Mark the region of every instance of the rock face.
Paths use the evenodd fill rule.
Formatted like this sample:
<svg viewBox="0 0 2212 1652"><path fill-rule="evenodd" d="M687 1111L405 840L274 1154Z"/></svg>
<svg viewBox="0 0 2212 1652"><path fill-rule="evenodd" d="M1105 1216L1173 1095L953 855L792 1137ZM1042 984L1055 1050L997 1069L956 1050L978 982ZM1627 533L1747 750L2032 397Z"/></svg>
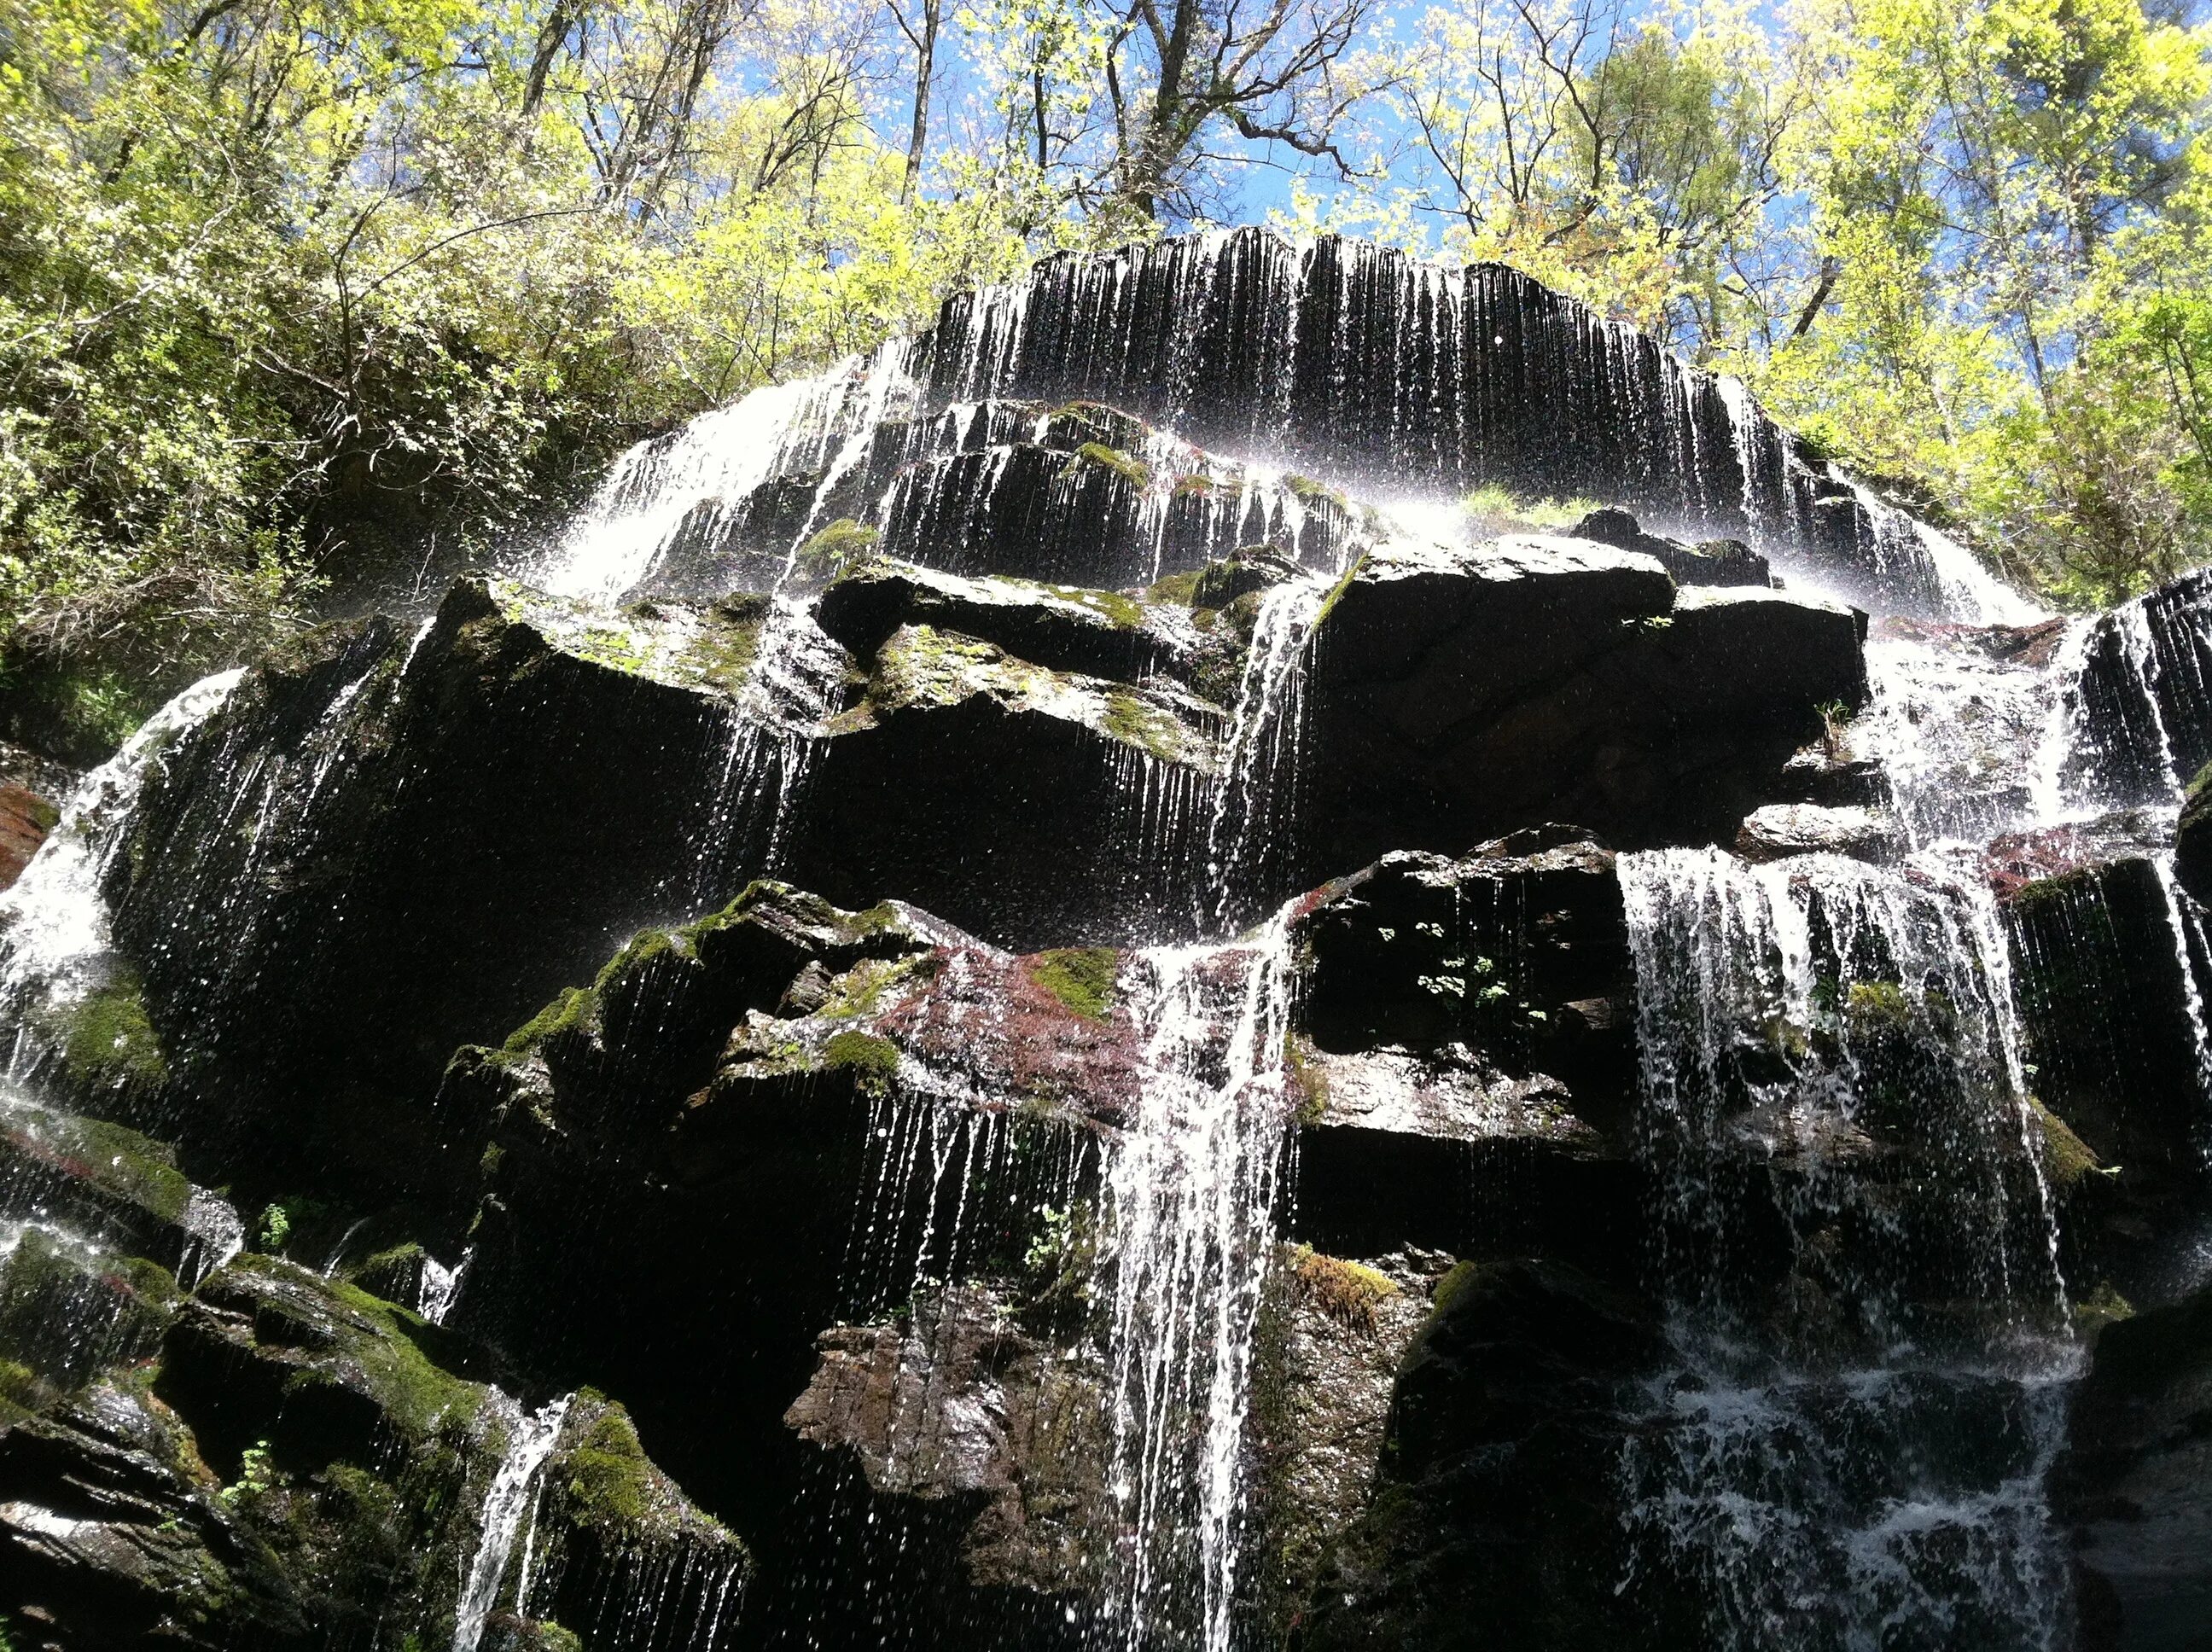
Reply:
<svg viewBox="0 0 2212 1652"><path fill-rule="evenodd" d="M1599 1644L1692 1644L1698 1631L1663 1573L1617 1590L1615 1580L1627 1572L1627 1537L1617 1473L1638 1380L1663 1364L1665 1349L1647 1305L1555 1263L1462 1264L1437 1284L1431 1311L1397 1378L1376 1495L1325 1570L1297 1643L1315 1647Z"/></svg>
<svg viewBox="0 0 2212 1652"><path fill-rule="evenodd" d="M2075 1555L2085 1649L2180 1648L2201 1638L2212 1597L2211 1528L2204 1491L2212 1467L2212 1297L2201 1289L2179 1303L2104 1328L2097 1339L2087 1374L2074 1397L2069 1449L2053 1473L2054 1494L2077 1535Z"/></svg>
<svg viewBox="0 0 2212 1652"><path fill-rule="evenodd" d="M1318 861L1343 866L1401 847L1443 847L1553 819L1577 819L1621 846L1723 840L1763 795L1772 796L1791 754L1819 732L1822 702L1856 703L1864 694L1861 617L1827 604L1760 590L1677 590L1655 560L1582 542L1525 536L1471 554L1398 545L1372 554L1354 570L1316 629L1310 832Z"/></svg>
<svg viewBox="0 0 2212 1652"><path fill-rule="evenodd" d="M37 851L58 818L58 810L51 800L20 785L0 785L0 890L12 884Z"/></svg>
<svg viewBox="0 0 2212 1652"><path fill-rule="evenodd" d="M1680 585L1771 586L1773 582L1767 560L1739 540L1716 540L1692 544L1645 532L1629 512L1608 507L1589 513L1570 530L1572 537L1654 557Z"/></svg>
<svg viewBox="0 0 2212 1652"><path fill-rule="evenodd" d="M2191 918L2179 903L2185 901L2148 857L2127 855L2021 885L2006 903L2038 1095L2075 1135L2097 1174L2078 1167L2061 1191L2079 1213L2066 1231L2084 1250L2076 1266L2116 1283L2124 1294L2140 1295L2161 1267L2160 1240L2191 1217L2207 1187L2204 1093L2191 992L2206 960L2192 952L2188 978L2177 960Z"/></svg>
<svg viewBox="0 0 2212 1652"><path fill-rule="evenodd" d="M370 617L316 631L187 695L82 787L52 850L0 902L0 1609L13 1645L458 1651L1188 1648L2080 1649L2179 1644L2203 1603L2203 1287L2185 1260L2206 1214L2212 969L2191 768L2212 616L2193 580L2077 628L2030 619L1955 546L1835 473L1741 394L1510 272L1248 233L1046 261L1018 290L957 297L927 336L638 447L551 550L452 590L419 626ZM1534 500L1602 499L1566 534Z"/></svg>

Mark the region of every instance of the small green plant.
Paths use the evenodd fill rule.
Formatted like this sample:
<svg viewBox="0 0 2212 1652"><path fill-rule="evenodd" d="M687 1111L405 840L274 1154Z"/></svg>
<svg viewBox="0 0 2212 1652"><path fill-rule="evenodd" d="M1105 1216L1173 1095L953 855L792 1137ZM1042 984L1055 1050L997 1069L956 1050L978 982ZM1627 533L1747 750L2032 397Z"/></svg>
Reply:
<svg viewBox="0 0 2212 1652"><path fill-rule="evenodd" d="M217 1497L228 1506L234 1508L243 1502L258 1497L273 1487L275 1479L270 1442L264 1437L242 1453L239 1479L217 1492Z"/></svg>
<svg viewBox="0 0 2212 1652"><path fill-rule="evenodd" d="M1516 528L1559 528L1571 526L1599 506L1596 501L1581 497L1564 499L1523 499L1499 484L1489 484L1469 492L1460 503L1478 530L1494 531Z"/></svg>
<svg viewBox="0 0 2212 1652"><path fill-rule="evenodd" d="M257 1230L261 1249L267 1254L279 1254L289 1239L291 1229L290 1215L283 1204L271 1203L262 1212Z"/></svg>
<svg viewBox="0 0 2212 1652"><path fill-rule="evenodd" d="M1850 708L1842 700L1831 700L1814 708L1823 724L1822 744L1825 754L1832 762L1842 757L1853 714Z"/></svg>

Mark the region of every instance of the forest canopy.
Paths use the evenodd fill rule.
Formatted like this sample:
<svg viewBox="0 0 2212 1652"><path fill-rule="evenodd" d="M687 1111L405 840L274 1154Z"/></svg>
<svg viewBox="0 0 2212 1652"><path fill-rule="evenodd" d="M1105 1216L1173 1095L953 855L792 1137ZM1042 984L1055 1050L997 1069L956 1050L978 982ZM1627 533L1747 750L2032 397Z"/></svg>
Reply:
<svg viewBox="0 0 2212 1652"><path fill-rule="evenodd" d="M1009 276L1037 252L1255 218L1369 234L1441 259L1503 258L1734 374L1834 456L1913 500L2011 576L2066 606L2118 599L2212 555L2212 24L2136 0L1790 0L1781 7L1568 0L0 0L0 683L49 744L96 752L176 685L363 592L407 589L543 526L628 442L755 386L811 372L927 319L946 292Z"/></svg>

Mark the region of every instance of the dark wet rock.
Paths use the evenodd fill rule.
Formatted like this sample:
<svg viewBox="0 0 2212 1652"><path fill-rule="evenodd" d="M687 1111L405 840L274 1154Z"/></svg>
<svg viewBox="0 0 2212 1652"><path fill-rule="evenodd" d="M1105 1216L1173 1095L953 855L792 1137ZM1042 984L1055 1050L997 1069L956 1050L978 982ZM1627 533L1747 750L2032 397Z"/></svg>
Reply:
<svg viewBox="0 0 2212 1652"><path fill-rule="evenodd" d="M2001 898L2009 898L2031 883L2098 868L2120 859L2154 858L2173 847L2172 818L2158 810L2142 809L2118 811L2059 825L1999 835L1985 844L1981 859L1984 877Z"/></svg>
<svg viewBox="0 0 2212 1652"><path fill-rule="evenodd" d="M2061 782L2068 792L2114 805L2167 802L2212 760L2212 657L2208 657L2204 615L2212 600L2212 569L2199 568L2090 622L2076 676L2066 689L2067 709L2076 726L2094 732L2070 752Z"/></svg>
<svg viewBox="0 0 2212 1652"><path fill-rule="evenodd" d="M1252 1408L1257 1612L1267 1631L1279 1638L1299 1619L1331 1546L1367 1506L1381 1462L1387 1418L1398 1369L1428 1314L1430 1291L1452 1260L1441 1253L1411 1248L1358 1263L1297 1245L1281 1251L1271 1274L1257 1341Z"/></svg>
<svg viewBox="0 0 2212 1652"><path fill-rule="evenodd" d="M1781 804L1763 806L1746 817L1733 845L1738 856L1758 864L1805 853L1826 853L1878 862L1893 859L1904 850L1904 841L1893 821L1885 812L1859 805L1825 806L1810 804Z"/></svg>
<svg viewBox="0 0 2212 1652"><path fill-rule="evenodd" d="M1812 744L1793 755L1784 768L1777 788L1778 802L1809 804L1826 808L1853 807L1881 809L1890 802L1888 782L1879 761L1850 757L1823 741Z"/></svg>
<svg viewBox="0 0 2212 1652"><path fill-rule="evenodd" d="M191 1424L204 1457L234 1479L246 1451L261 1442L283 1468L312 1474L339 1459L368 1465L392 1439L433 1449L441 1436L465 1433L483 1404L483 1388L445 1368L465 1357L465 1344L404 1310L283 1260L247 1254L215 1275L188 1301L167 1341L155 1392Z"/></svg>
<svg viewBox="0 0 2212 1652"><path fill-rule="evenodd" d="M2212 784L2206 784L2206 776L2199 775L2188 787L2174 831L2174 872L2185 889L2202 904L2212 904Z"/></svg>
<svg viewBox="0 0 2212 1652"><path fill-rule="evenodd" d="M613 1157L658 1163L684 1098L708 1084L732 1026L751 1012L776 1007L810 981L824 983L863 963L909 963L941 945L975 945L957 930L899 902L849 913L786 884L757 881L723 910L687 925L642 931L602 967L590 986L565 988L496 1048L464 1048L449 1065L439 1093L438 1112L462 1140L492 1128L497 1114L518 1092L540 1094L562 1132Z"/></svg>
<svg viewBox="0 0 2212 1652"><path fill-rule="evenodd" d="M864 662L872 662L884 642L902 628L919 625L980 639L1037 666L1130 682L1168 670L1195 647L1187 621L1178 610L1140 602L1116 593L1002 578L972 578L878 560L838 579L823 594L816 613L824 631Z"/></svg>
<svg viewBox="0 0 2212 1652"><path fill-rule="evenodd" d="M794 833L787 864L793 879L845 902L863 902L888 888L975 932L1019 947L1080 938L1117 939L1146 930L1165 903L1184 899L1177 869L1128 852L1148 786L1188 795L1218 768L1221 712L1176 683L1158 677L1133 685L1042 669L980 641L916 625L884 641L860 703L833 721L807 780L805 825Z"/></svg>
<svg viewBox="0 0 2212 1652"><path fill-rule="evenodd" d="M1826 604L1753 588L1676 590L1653 559L1582 542L1528 536L1466 552L1396 545L1366 558L1334 596L1317 629L1311 683L1310 805L1304 824L1318 863L1351 865L1405 845L1441 848L1550 819L1578 819L1612 841L1631 845L1727 840L1747 812L1771 797L1791 755L1824 727L1819 707L1863 697L1859 616Z"/></svg>
<svg viewBox="0 0 2212 1652"><path fill-rule="evenodd" d="M1552 1073L1587 1102L1589 1117L1606 1125L1621 1116L1634 1074L1624 1019L1569 1006L1600 1000L1625 1002L1632 985L1626 923L1612 853L1579 828L1550 824L1481 844L1458 859L1401 851L1315 892L1292 932L1310 962L1301 1016L1320 1050L1351 1054L1392 1045L1422 1051L1464 1043L1505 1074Z"/></svg>
<svg viewBox="0 0 2212 1652"><path fill-rule="evenodd" d="M583 1644L647 1652L662 1646L707 1646L733 1624L754 1576L752 1557L740 1540L691 1503L680 1487L647 1454L626 1409L587 1389L571 1397L541 1477L532 1534L533 1585L528 1606L538 1622L586 1638Z"/></svg>
<svg viewBox="0 0 2212 1652"><path fill-rule="evenodd" d="M734 501L719 496L701 500L687 512L646 574L623 594L626 600L715 598L729 592L769 591L784 574L814 503L814 477L775 477Z"/></svg>
<svg viewBox="0 0 2212 1652"><path fill-rule="evenodd" d="M1095 1357L1076 1357L1022 1328L1005 1300L977 1286L957 1286L920 1299L896 1324L836 1327L818 1338L819 1363L807 1387L787 1412L785 1424L809 1445L851 1456L876 1499L944 1504L939 1519L965 1518L958 1563L975 1588L1025 1591L1043 1597L1033 1609L1040 1617L1053 1611L1052 1596L1091 1596L1101 1586L1106 1560L1103 1473L1112 1449L1101 1368Z"/></svg>
<svg viewBox="0 0 2212 1652"><path fill-rule="evenodd" d="M61 1222L85 1238L177 1269L193 1242L188 1215L194 1192L167 1145L122 1127L30 1104L13 1096L0 1107L0 1193L9 1213Z"/></svg>
<svg viewBox="0 0 2212 1652"><path fill-rule="evenodd" d="M1292 1076L1300 1087L1298 1234L1325 1249L1365 1256L1407 1242L1449 1249L1554 1249L1588 1258L1620 1246L1632 1213L1632 1179L1619 1159L1635 1087L1631 970L1621 897L1611 854L1577 828L1548 825L1480 846L1461 859L1401 852L1314 893L1292 929L1308 965L1299 1015L1310 1044L1293 1052Z"/></svg>
<svg viewBox="0 0 2212 1652"><path fill-rule="evenodd" d="M2067 621L2059 617L2018 626L1966 624L1885 614L1872 623L1870 635L1878 640L1904 640L1939 650L1978 655L1993 661L2039 671L2051 663L2067 632Z"/></svg>
<svg viewBox="0 0 2212 1652"><path fill-rule="evenodd" d="M137 1382L106 1382L40 1416L15 1417L0 1426L0 1602L21 1643L79 1652L125 1652L126 1648L310 1647L321 1634L272 1550L216 1493L219 1484L198 1458L188 1431Z"/></svg>
<svg viewBox="0 0 2212 1652"><path fill-rule="evenodd" d="M1657 339L1608 324L1583 305L1501 264L1427 267L1396 251L1330 235L1302 241L1255 228L1212 240L1188 237L1041 261L1015 288L963 293L948 301L915 358L934 402L1074 396L1106 401L1224 451L1268 451L1341 487L1386 477L1391 488L1452 498L1492 485L1522 498L1590 498L1619 503L1687 531L1792 543L1820 566L1823 583L1855 589L1884 609L1941 615L1945 598L1929 548L1904 513L1837 473L1812 444L1779 428L1739 389L1672 359Z"/></svg>
<svg viewBox="0 0 2212 1652"><path fill-rule="evenodd" d="M73 792L85 771L32 748L0 738L0 787L20 788L58 805Z"/></svg>
<svg viewBox="0 0 2212 1652"><path fill-rule="evenodd" d="M1266 591L1297 576L1301 571L1296 564L1257 546L1212 563L1199 570L1191 583L1190 604L1194 609L1226 609L1244 597Z"/></svg>
<svg viewBox="0 0 2212 1652"><path fill-rule="evenodd" d="M693 865L718 800L702 778L724 774L737 729L732 707L759 628L759 610L659 605L610 616L508 586L463 582L411 645L380 620L316 633L268 658L157 767L111 881L118 945L143 981L144 1015L164 1046L190 1052L171 1078L205 1104L177 1106L189 1148L240 1166L267 1195L318 1185L349 1201L459 1202L473 1182L474 1148L453 1155L422 1102L456 1044L497 1036L604 954L608 938L669 902L671 876Z"/></svg>
<svg viewBox="0 0 2212 1652"><path fill-rule="evenodd" d="M2203 1490L2212 1480L2212 1291L2201 1287L2180 1302L2104 1327L2094 1344L2087 1372L2071 1397L2066 1449L2051 1477L2054 1510L2070 1533L2082 1652L2174 1652L2199 1643L2212 1616L2212 1510Z"/></svg>
<svg viewBox="0 0 2212 1652"><path fill-rule="evenodd" d="M1721 539L1689 544L1645 531L1631 513L1613 507L1589 512L1566 532L1571 537L1652 556L1681 586L1772 586L1769 561L1738 539Z"/></svg>
<svg viewBox="0 0 2212 1652"><path fill-rule="evenodd" d="M2206 1182L2205 1096L2177 924L2187 933L2206 921L2184 891L2171 904L2154 860L2131 856L2025 884L2004 902L2028 1062L2036 1094L2109 1172L2081 1176L2064 1202L2063 1230L2074 1258L2069 1270L2088 1284L2109 1277L2130 1296L2144 1291L2155 1241L2186 1224ZM2200 992L2208 963L2201 944L2187 949Z"/></svg>
<svg viewBox="0 0 2212 1652"><path fill-rule="evenodd" d="M1634 1427L1639 1382L1662 1364L1667 1352L1651 1305L1555 1263L1462 1263L1436 1285L1433 1309L1399 1375L1372 1502L1335 1546L1292 1638L1298 1647L1629 1646L1694 1645L1699 1637L1665 1576L1631 1572L1619 1464Z"/></svg>
<svg viewBox="0 0 2212 1652"><path fill-rule="evenodd" d="M168 1272L140 1258L111 1254L66 1232L27 1224L0 1262L0 1339L14 1403L33 1406L88 1385L109 1370L132 1366L154 1354L177 1310L179 1292Z"/></svg>
<svg viewBox="0 0 2212 1652"><path fill-rule="evenodd" d="M912 1276L877 1279L854 1225L862 1208L888 1259L933 1223L963 1234L963 1265L1018 1273L1036 1240L1041 1206L1067 1206L1069 1176L1092 1174L1091 1111L1114 1112L1133 1090L1129 1023L1113 1002L1116 955L1101 950L1017 958L896 902L852 914L781 885L763 884L708 923L641 936L588 987L566 994L500 1049L461 1053L440 1106L485 1121L494 1145L455 1323L532 1368L621 1395L654 1449L684 1463L685 1488L741 1531L780 1582L758 1605L769 1615L814 1610L789 1594L820 1576L797 1563L822 1536L791 1517L822 1456L783 1427L782 1415L816 1369L817 1332L880 1289L902 1303ZM951 1514L915 1515L934 1533Z"/></svg>

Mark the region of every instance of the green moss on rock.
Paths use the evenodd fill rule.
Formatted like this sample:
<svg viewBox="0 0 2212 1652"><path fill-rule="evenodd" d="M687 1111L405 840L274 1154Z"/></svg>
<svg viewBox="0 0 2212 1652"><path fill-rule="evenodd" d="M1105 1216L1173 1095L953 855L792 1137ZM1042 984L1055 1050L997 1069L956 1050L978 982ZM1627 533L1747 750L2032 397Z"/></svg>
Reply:
<svg viewBox="0 0 2212 1652"><path fill-rule="evenodd" d="M1028 965L1031 979L1070 1010L1092 1019L1103 1018L1113 1000L1121 955L1110 947L1056 949L1037 955Z"/></svg>
<svg viewBox="0 0 2212 1652"><path fill-rule="evenodd" d="M2070 1193L2087 1175L2106 1171L2094 1151L2057 1115L2039 1099L2030 1098L2030 1108L2041 1137L2045 1172L2051 1188L2062 1197Z"/></svg>
<svg viewBox="0 0 2212 1652"><path fill-rule="evenodd" d="M830 1066L856 1069L866 1080L885 1083L896 1074L900 1059L897 1048L888 1040L874 1035L848 1030L831 1036L822 1047L822 1059Z"/></svg>
<svg viewBox="0 0 2212 1652"><path fill-rule="evenodd" d="M125 978L96 988L75 1003L47 1011L43 1018L60 1042L63 1060L72 1084L105 1089L160 1085L168 1078L167 1060L147 1011L143 994L137 980Z"/></svg>
<svg viewBox="0 0 2212 1652"><path fill-rule="evenodd" d="M803 579L816 581L831 580L871 558L882 537L878 528L846 517L831 522L807 539L796 552L793 569Z"/></svg>
<svg viewBox="0 0 2212 1652"><path fill-rule="evenodd" d="M1371 1332L1376 1327L1376 1309L1382 1302L1399 1293L1399 1285L1382 1272L1356 1261L1326 1255L1303 1246L1292 1247L1290 1269L1301 1297L1316 1309L1347 1327Z"/></svg>
<svg viewBox="0 0 2212 1652"><path fill-rule="evenodd" d="M618 1404L607 1404L590 1423L575 1445L563 1452L560 1466L572 1512L585 1523L632 1531L643 1527L656 1510L655 1476L628 1412Z"/></svg>
<svg viewBox="0 0 2212 1652"><path fill-rule="evenodd" d="M191 1196L191 1183L174 1164L172 1149L120 1125L19 1103L0 1111L0 1148L149 1212L161 1223L173 1224L180 1220Z"/></svg>
<svg viewBox="0 0 2212 1652"><path fill-rule="evenodd" d="M1096 441L1087 441L1076 450L1075 460L1109 471L1123 478L1139 491L1151 485L1150 467L1124 450Z"/></svg>

